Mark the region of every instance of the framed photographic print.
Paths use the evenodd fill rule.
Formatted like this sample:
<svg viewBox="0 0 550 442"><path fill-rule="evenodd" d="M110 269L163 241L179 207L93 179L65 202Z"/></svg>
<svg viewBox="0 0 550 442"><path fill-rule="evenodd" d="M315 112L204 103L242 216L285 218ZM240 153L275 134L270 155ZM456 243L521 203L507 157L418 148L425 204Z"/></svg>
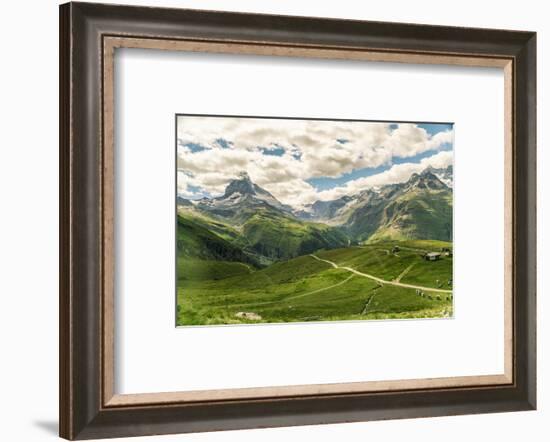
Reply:
<svg viewBox="0 0 550 442"><path fill-rule="evenodd" d="M444 318L452 316L452 218L453 136L452 123L416 123L244 117L176 115L177 137L177 326L198 325L421 318Z"/></svg>
<svg viewBox="0 0 550 442"><path fill-rule="evenodd" d="M69 3L60 8L60 435L70 440L524 410L536 408L535 305L536 241L535 208L536 34L526 32L158 8Z"/></svg>

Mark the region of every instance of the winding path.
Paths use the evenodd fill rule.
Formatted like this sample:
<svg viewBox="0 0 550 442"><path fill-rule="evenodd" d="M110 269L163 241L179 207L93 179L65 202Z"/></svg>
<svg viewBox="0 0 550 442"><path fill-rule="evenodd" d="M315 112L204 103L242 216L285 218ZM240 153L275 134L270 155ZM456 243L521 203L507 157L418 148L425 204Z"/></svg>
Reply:
<svg viewBox="0 0 550 442"><path fill-rule="evenodd" d="M233 307L242 307L251 306L264 305L275 304L292 300L304 297L321 292L340 286L344 284L355 276L353 274L344 280L330 286L324 287L308 292L297 295L292 296L278 300L272 301L253 302L249 303L234 304Z"/></svg>
<svg viewBox="0 0 550 442"><path fill-rule="evenodd" d="M416 263L414 263L410 265L393 281L396 282L400 282L400 281L412 268L415 264Z"/></svg>
<svg viewBox="0 0 550 442"><path fill-rule="evenodd" d="M331 261L320 258L313 254L310 254L311 257L319 261L324 262L331 265L333 268L346 270L360 276L371 279L382 284L397 286L399 287L416 289L433 292L442 293L452 293L452 290L433 288L415 285L402 283L393 281L388 281L366 273L360 272L350 267L340 266L335 263Z"/></svg>
<svg viewBox="0 0 550 442"><path fill-rule="evenodd" d="M284 301L295 299L311 295L320 292L325 291L344 284L354 277L354 275L350 275L348 278L333 285L314 290L303 294L297 295L290 297L284 299Z"/></svg>
<svg viewBox="0 0 550 442"><path fill-rule="evenodd" d="M239 264L247 268L250 274L251 273L253 272L253 271L250 266L249 264L244 263L240 262L236 262L236 264Z"/></svg>

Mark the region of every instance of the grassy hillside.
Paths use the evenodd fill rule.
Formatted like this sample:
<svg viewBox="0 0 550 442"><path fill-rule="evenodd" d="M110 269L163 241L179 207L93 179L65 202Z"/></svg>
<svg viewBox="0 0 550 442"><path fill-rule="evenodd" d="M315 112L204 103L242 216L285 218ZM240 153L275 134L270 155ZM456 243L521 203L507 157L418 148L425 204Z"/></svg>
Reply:
<svg viewBox="0 0 550 442"><path fill-rule="evenodd" d="M429 238L435 240L449 241L452 237L452 192L448 190L418 190L406 193L397 198L390 204L384 208L380 224L376 231L370 236L360 236L359 240L366 237L372 243L390 239L395 240L403 240L421 238Z"/></svg>
<svg viewBox="0 0 550 442"><path fill-rule="evenodd" d="M449 284L449 280L452 280L452 273L453 259L450 257L439 261L431 262L423 260L415 264L415 265L401 280L401 282L418 285L427 285L444 288L449 288L453 283Z"/></svg>
<svg viewBox="0 0 550 442"><path fill-rule="evenodd" d="M375 275L385 280L394 280L408 267L413 263L422 261L418 253L409 252L393 254L391 252L391 247L367 246L360 246L347 253L345 248L343 253L336 254L331 251L322 252L317 255L320 257L335 262L340 265L350 267L363 272Z"/></svg>
<svg viewBox="0 0 550 442"><path fill-rule="evenodd" d="M242 215L246 221L241 225L233 225L189 208L181 208L178 212L178 250L182 256L187 256L209 260L239 261L261 265L268 265L274 262L300 256L322 248L333 248L346 246L349 242L347 236L338 229L320 223L304 222L267 208L255 210L254 214L250 216Z"/></svg>
<svg viewBox="0 0 550 442"><path fill-rule="evenodd" d="M445 257L437 261L426 261L421 257L427 252L440 251L442 247L452 248L451 243L442 241L418 240L416 241L405 241L399 242L393 241L354 247L346 249L342 249L323 251L317 254L321 258L332 261L342 266L348 266L360 271L375 275L386 280L394 280L399 278L399 282L436 288L441 284L441 288L449 288L448 282L452 277L453 257ZM399 251L393 252L393 246L399 246Z"/></svg>
<svg viewBox="0 0 550 442"><path fill-rule="evenodd" d="M413 247L421 245L427 250L438 250L442 243L435 242L411 242L399 243L400 251L392 253L393 246L398 243L388 243L315 252L315 256L383 279L388 283L381 283L319 260L307 255L285 261L281 261L261 270L238 263L201 260L183 257L178 260L178 325L235 324L239 323L382 319L392 318L445 317L452 314L452 301L449 294L440 294L429 290L438 288L451 289L438 286L437 280L449 280L452 276L452 257L446 257L440 261L428 262L422 259L420 250ZM416 289L392 285L392 281L400 278L400 282L426 286L421 297Z"/></svg>
<svg viewBox="0 0 550 442"><path fill-rule="evenodd" d="M453 311L452 290L453 253L437 255L441 258L432 262L425 259L426 253L451 248L452 228L452 188L445 183L452 181L452 170L444 171L448 176L440 178L441 170L428 168L420 173L413 173L407 181L365 190L330 201L318 201L298 212L277 200L272 194L251 181L247 173L242 173L227 185L222 195L191 201L179 196L177 203L177 325L192 325L380 319L397 318L450 317Z"/></svg>
<svg viewBox="0 0 550 442"><path fill-rule="evenodd" d="M347 236L337 229L320 223L305 222L265 210L259 210L242 225L243 236L248 246L257 253L274 260L286 259L303 255L322 248L332 248L346 246L349 242Z"/></svg>
<svg viewBox="0 0 550 442"><path fill-rule="evenodd" d="M237 261L244 262L252 262L249 256L246 255L240 247L235 245L227 239L214 232L210 225L205 224L202 219L189 217L178 214L177 219L177 243L178 257L188 257L209 260Z"/></svg>
<svg viewBox="0 0 550 442"><path fill-rule="evenodd" d="M184 257L179 257L177 263L177 269L178 285L184 285L199 281L215 281L239 275L247 275L253 271L251 266L247 264L239 262L215 261L208 261Z"/></svg>

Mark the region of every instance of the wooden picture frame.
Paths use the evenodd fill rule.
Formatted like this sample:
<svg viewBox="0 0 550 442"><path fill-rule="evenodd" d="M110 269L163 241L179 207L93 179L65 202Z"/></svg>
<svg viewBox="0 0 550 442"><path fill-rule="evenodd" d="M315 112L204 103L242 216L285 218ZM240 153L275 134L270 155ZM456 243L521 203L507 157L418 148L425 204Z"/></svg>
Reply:
<svg viewBox="0 0 550 442"><path fill-rule="evenodd" d="M536 408L536 101L536 33L526 32L235 13L77 3L68 3L60 6L60 435L67 440L284 426L525 410ZM114 395L114 312L113 209L114 205L113 162L113 50L120 47L323 58L497 67L505 71L506 227L506 296L505 375L249 389L124 395Z"/></svg>

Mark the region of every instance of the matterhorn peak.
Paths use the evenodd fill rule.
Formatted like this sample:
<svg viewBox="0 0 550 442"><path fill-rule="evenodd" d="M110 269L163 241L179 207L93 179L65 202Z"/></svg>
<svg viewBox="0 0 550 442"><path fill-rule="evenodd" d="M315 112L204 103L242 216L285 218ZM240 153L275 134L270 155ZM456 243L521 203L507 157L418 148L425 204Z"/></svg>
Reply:
<svg viewBox="0 0 550 442"><path fill-rule="evenodd" d="M225 193L225 197L227 197L234 193L239 193L243 195L248 194L255 194L256 190L254 185L251 180L247 172L243 171L238 174L236 179L231 181L226 188Z"/></svg>
<svg viewBox="0 0 550 442"><path fill-rule="evenodd" d="M238 180L242 180L251 181L249 174L246 171L242 171L238 173L237 178Z"/></svg>

